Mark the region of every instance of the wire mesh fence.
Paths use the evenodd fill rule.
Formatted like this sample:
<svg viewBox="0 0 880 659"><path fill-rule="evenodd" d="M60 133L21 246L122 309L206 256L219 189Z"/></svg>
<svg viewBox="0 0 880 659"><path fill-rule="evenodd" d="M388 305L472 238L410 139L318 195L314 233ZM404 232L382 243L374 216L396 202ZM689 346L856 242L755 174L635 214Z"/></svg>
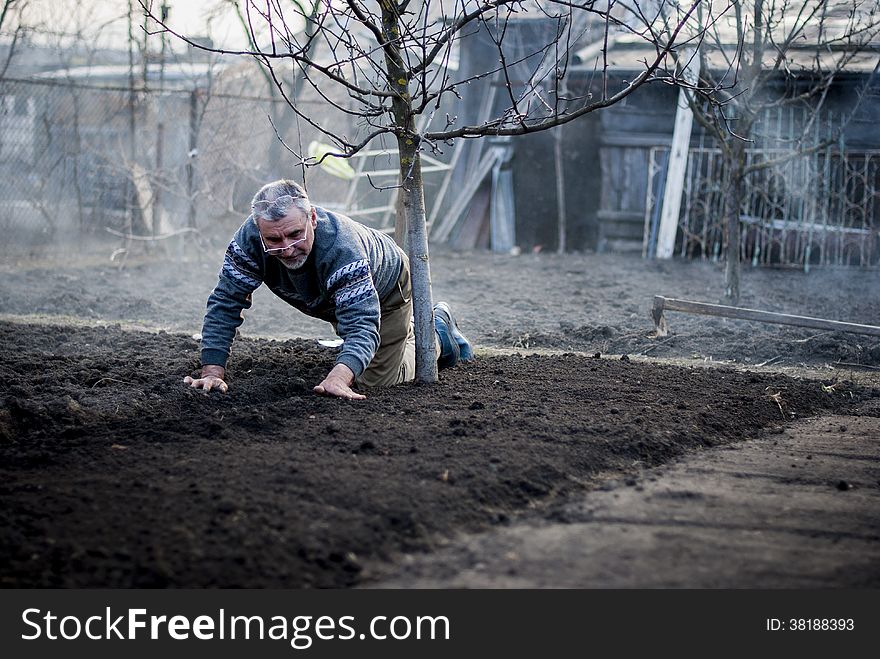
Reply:
<svg viewBox="0 0 880 659"><path fill-rule="evenodd" d="M82 251L92 246L124 256L140 246L182 242L223 244L249 211L249 199L260 185L275 178L302 174L277 136L300 152L316 134L297 125L288 106L251 75L228 75L219 83L163 90L90 84L68 80L0 79L0 257L39 258L59 244ZM756 172L746 180L746 201L741 211L742 259L756 265L842 265L868 267L880 266L880 151L848 149L837 143ZM724 252L722 216L725 174L720 150L710 142L691 149L680 219L677 254L687 258L720 258ZM309 194L323 206L344 210L365 221L387 226L396 176L381 181L368 174L394 170L393 145L388 143L367 158L354 160L356 178L348 182L313 170L309 177ZM776 115L764 123L760 143L747 151L748 165L776 159L792 149L794 127L806 119ZM667 148L651 149L645 235L654 235L649 225L656 220ZM427 195L436 194L446 167L438 160L438 175L426 175ZM810 124L814 142L831 133L827 118ZM303 100L306 109L327 122L317 101Z"/></svg>
<svg viewBox="0 0 880 659"><path fill-rule="evenodd" d="M793 266L808 269L813 266L880 267L880 150L848 149L844 143L826 144L828 135L834 135L836 128L833 117L812 118L810 138L805 141L803 132L792 128L811 119L806 113L799 117L784 117L781 110L767 116L762 124L764 131L746 151L744 167L754 169L744 180L743 204L740 210L740 259L755 266ZM726 255L724 208L728 193L726 165L723 151L705 138L690 150L678 226L676 252L680 257L716 260ZM659 147L650 150L648 195L645 228L645 237L655 237L669 148Z"/></svg>
<svg viewBox="0 0 880 659"><path fill-rule="evenodd" d="M299 121L281 97L267 93L267 84L252 73L245 75L226 75L209 85L161 91L127 86L108 86L65 80L0 80L0 230L4 234L0 255L39 258L57 244L116 249L123 255L141 245L172 244L180 241L224 243L250 210L249 201L261 184L286 176L306 181L311 198L323 206L347 212L364 222L388 229L397 181L394 141L386 136L353 160L354 172L350 179L335 177L322 168L304 170L297 165L313 140L322 138L312 125ZM297 100L299 108L335 130L348 118L331 115L319 100ZM433 169L443 172L448 169L440 160L427 162L425 183L429 196L441 185ZM357 135L358 126L350 124L339 131Z"/></svg>
<svg viewBox="0 0 880 659"><path fill-rule="evenodd" d="M276 113L282 102L266 95L216 92L208 88L161 91L66 82L67 81L0 80L0 229L4 236L2 252L38 256L55 243L74 244L114 241L158 241L189 232L209 241L215 235L228 239L228 230L247 216L250 196L269 177L295 173L284 163L293 157L275 147L279 140L268 117Z"/></svg>

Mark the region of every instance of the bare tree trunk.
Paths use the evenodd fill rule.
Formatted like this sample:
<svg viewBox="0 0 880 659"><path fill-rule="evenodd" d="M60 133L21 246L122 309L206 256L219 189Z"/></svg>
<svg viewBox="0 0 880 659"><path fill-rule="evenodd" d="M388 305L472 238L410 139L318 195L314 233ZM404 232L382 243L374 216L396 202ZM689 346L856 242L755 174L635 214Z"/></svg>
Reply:
<svg viewBox="0 0 880 659"><path fill-rule="evenodd" d="M402 174L399 180L400 188L396 197L395 222L395 232L394 234L395 240L399 247L405 251L408 251L408 238L407 219L402 190Z"/></svg>
<svg viewBox="0 0 880 659"><path fill-rule="evenodd" d="M734 305L738 304L740 296L741 263L740 258L740 215L744 200L744 194L745 142L737 140L731 144L731 148L727 155L727 181L724 208L724 222L727 246L725 276L725 295L728 301Z"/></svg>
<svg viewBox="0 0 880 659"><path fill-rule="evenodd" d="M75 152L72 158L74 187L77 200L77 208L79 228L79 238L82 242L86 228L85 213L80 170L80 166L83 156L83 140L81 130L81 110L79 93L75 88L71 88L71 96L73 112L72 116L73 120L73 135L75 146Z"/></svg>
<svg viewBox="0 0 880 659"><path fill-rule="evenodd" d="M194 90L190 93L189 108L189 153L186 166L186 187L188 203L187 227L194 230L196 226L197 207L195 196L195 166L197 154L199 126L198 105L198 91Z"/></svg>
<svg viewBox="0 0 880 659"><path fill-rule="evenodd" d="M164 163L164 143L165 121L164 113L165 107L163 96L164 90L166 44L165 34L160 34L161 44L160 52L158 93L156 101L157 113L156 146L156 159L155 164L156 170L153 177L151 232L154 238L161 233L160 225L161 221L163 173ZM161 6L162 20L167 20L169 10L167 5L163 2Z"/></svg>
<svg viewBox="0 0 880 659"><path fill-rule="evenodd" d="M399 196L403 209L402 217L405 221L413 294L414 325L416 340L416 381L422 383L433 383L438 381L438 374L433 315L433 307L423 182L419 150L420 146L412 109L412 98L409 92L409 73L397 47L400 34L398 22L400 18L393 3L382 3L382 32L388 44L384 47L389 87L396 93L392 99L392 108L398 130L397 135L401 184Z"/></svg>
<svg viewBox="0 0 880 659"><path fill-rule="evenodd" d="M399 191L406 221L408 254L410 262L416 342L416 381L424 383L438 382L438 375L433 316L433 305L423 184L420 157L413 140L404 136L398 139L402 186Z"/></svg>

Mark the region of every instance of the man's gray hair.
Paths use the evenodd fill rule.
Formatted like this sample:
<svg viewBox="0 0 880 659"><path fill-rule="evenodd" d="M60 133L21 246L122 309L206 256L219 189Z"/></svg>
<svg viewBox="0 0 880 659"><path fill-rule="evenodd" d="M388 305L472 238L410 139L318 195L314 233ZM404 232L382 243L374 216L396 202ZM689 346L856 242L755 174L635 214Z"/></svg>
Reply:
<svg viewBox="0 0 880 659"><path fill-rule="evenodd" d="M312 209L307 193L299 184L292 180L283 179L266 184L257 192L252 201L252 216L255 223L259 220L276 221L286 217L291 207L297 208L309 216ZM288 195L291 199L284 204L278 204L270 203Z"/></svg>

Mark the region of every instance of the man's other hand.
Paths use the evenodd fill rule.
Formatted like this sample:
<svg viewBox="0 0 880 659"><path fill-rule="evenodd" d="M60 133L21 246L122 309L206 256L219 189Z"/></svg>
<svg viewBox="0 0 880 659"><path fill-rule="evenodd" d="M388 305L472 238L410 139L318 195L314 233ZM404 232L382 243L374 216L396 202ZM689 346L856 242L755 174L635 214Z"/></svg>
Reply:
<svg viewBox="0 0 880 659"><path fill-rule="evenodd" d="M228 392L228 386L225 380L225 368L217 365L206 365L202 367L200 378L193 378L187 375L184 379L184 384L189 384L192 388L201 389L208 394L211 390L216 389L223 393Z"/></svg>
<svg viewBox="0 0 880 659"><path fill-rule="evenodd" d="M354 381L354 375L350 368L343 364L337 364L330 372L321 383L314 387L314 391L319 394L338 397L351 400L359 400L367 397L352 390L351 387Z"/></svg>

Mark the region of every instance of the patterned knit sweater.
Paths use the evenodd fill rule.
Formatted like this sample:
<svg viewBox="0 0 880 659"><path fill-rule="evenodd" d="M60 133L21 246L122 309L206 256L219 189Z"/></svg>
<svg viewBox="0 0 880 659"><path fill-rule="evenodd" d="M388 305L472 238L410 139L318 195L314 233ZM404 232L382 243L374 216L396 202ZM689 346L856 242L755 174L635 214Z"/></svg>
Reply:
<svg viewBox="0 0 880 659"><path fill-rule="evenodd" d="M337 324L336 331L345 342L335 362L347 365L358 378L373 358L379 345L380 302L394 290L401 271L403 254L391 237L342 216L316 207L317 223L313 248L305 265L297 270L289 270L276 258L264 253L257 227L250 217L239 228L228 247L217 285L209 297L203 325L201 357L202 364L226 365L236 330L243 323L242 311L252 306L251 293L263 283L277 296L308 315Z"/></svg>

